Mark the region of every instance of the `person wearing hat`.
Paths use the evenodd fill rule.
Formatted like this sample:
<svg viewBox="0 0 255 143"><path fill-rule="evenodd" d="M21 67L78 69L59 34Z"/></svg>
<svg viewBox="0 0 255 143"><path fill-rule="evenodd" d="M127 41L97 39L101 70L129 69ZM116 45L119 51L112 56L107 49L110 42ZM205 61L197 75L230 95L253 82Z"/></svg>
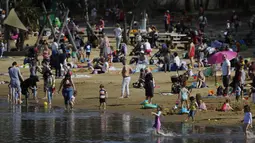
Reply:
<svg viewBox="0 0 255 143"><path fill-rule="evenodd" d="M197 83L197 88L201 88L205 87L205 77L201 69L198 70Z"/></svg>
<svg viewBox="0 0 255 143"><path fill-rule="evenodd" d="M169 31L170 21L170 15L169 10L167 10L164 15L164 20L165 28L165 32L168 32Z"/></svg>

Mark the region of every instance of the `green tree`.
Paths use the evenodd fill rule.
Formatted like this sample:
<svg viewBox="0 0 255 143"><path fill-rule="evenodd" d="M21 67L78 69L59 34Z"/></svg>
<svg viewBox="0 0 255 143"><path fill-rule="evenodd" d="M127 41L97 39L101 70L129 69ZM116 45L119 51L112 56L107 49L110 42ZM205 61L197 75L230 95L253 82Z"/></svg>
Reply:
<svg viewBox="0 0 255 143"><path fill-rule="evenodd" d="M24 25L31 28L31 30L35 30L35 32L38 28L38 21L39 15L41 11L41 9L35 5L38 4L33 0L20 0L22 1L18 1L15 6L15 10L17 13L20 19ZM25 31L20 31L20 40L18 44L17 42L17 49L19 50L23 50L25 39L27 38L26 33Z"/></svg>

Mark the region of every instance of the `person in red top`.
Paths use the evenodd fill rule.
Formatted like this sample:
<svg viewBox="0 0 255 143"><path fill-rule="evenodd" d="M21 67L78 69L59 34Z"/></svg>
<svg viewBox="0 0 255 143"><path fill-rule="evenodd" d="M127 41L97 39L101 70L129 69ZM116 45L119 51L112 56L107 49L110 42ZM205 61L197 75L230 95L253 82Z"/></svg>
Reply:
<svg viewBox="0 0 255 143"><path fill-rule="evenodd" d="M190 60L191 67L193 68L194 67L194 63L195 51L195 44L192 42L191 42L189 51L188 55Z"/></svg>
<svg viewBox="0 0 255 143"><path fill-rule="evenodd" d="M168 9L164 15L164 20L165 28L165 32L168 32L169 31L170 21L171 16L170 15L169 11Z"/></svg>
<svg viewBox="0 0 255 143"><path fill-rule="evenodd" d="M124 11L122 9L119 13L119 22L124 22Z"/></svg>

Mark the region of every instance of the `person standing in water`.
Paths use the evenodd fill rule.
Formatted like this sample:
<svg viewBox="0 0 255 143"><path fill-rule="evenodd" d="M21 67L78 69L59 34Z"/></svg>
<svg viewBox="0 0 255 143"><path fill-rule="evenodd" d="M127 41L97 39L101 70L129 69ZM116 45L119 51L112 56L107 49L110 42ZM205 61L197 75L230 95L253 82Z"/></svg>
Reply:
<svg viewBox="0 0 255 143"><path fill-rule="evenodd" d="M19 99L18 99L14 101L16 105L17 104L21 104L22 102L22 98L21 100L22 95L20 83L24 81L19 69L17 66L17 62L13 62L12 65L12 66L9 70L10 81L12 96L11 94L12 98L14 96L12 95L16 93L13 93L16 89L17 90L18 96Z"/></svg>
<svg viewBox="0 0 255 143"><path fill-rule="evenodd" d="M71 74L69 73L68 72L65 76L65 77L61 82L58 92L58 94L61 89L62 89L62 96L63 94L65 105L67 111L68 107L68 103L69 104L71 109L73 108L73 102L71 102L72 97L74 94L76 90L74 83L71 77ZM63 87L63 89L61 88Z"/></svg>
<svg viewBox="0 0 255 143"><path fill-rule="evenodd" d="M243 122L243 131L245 135L246 139L247 138L247 134L249 126L251 129L252 127L252 115L251 110L249 105L245 105L244 108L244 114L245 112L244 119L240 122Z"/></svg>
<svg viewBox="0 0 255 143"><path fill-rule="evenodd" d="M155 115L155 122L153 126L153 128L157 129L156 130L157 135L158 134L162 134L160 131L161 127L161 123L160 118L162 110L162 109L159 105L157 108L157 112L155 112L157 113L153 112L150 114Z"/></svg>

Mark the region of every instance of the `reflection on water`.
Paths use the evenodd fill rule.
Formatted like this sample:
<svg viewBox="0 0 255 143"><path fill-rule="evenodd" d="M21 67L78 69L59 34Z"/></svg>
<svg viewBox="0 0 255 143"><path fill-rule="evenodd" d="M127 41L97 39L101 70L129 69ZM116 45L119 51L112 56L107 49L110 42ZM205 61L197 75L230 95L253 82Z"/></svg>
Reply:
<svg viewBox="0 0 255 143"><path fill-rule="evenodd" d="M0 100L0 142L20 143L45 142L49 143L62 142L83 142L87 143L92 142L112 142L117 143L124 142L147 143L223 143L240 143L245 142L241 131L239 127L227 128L221 128L202 126L195 126L189 123L175 124L163 124L164 130L167 136L158 136L152 133L151 127L154 120L137 118L128 113L121 114L104 111L100 112L94 111L77 110L70 112L66 112L60 108L55 108L49 109L42 107L32 106L28 107L20 106L11 106ZM253 143L254 140L247 141Z"/></svg>

